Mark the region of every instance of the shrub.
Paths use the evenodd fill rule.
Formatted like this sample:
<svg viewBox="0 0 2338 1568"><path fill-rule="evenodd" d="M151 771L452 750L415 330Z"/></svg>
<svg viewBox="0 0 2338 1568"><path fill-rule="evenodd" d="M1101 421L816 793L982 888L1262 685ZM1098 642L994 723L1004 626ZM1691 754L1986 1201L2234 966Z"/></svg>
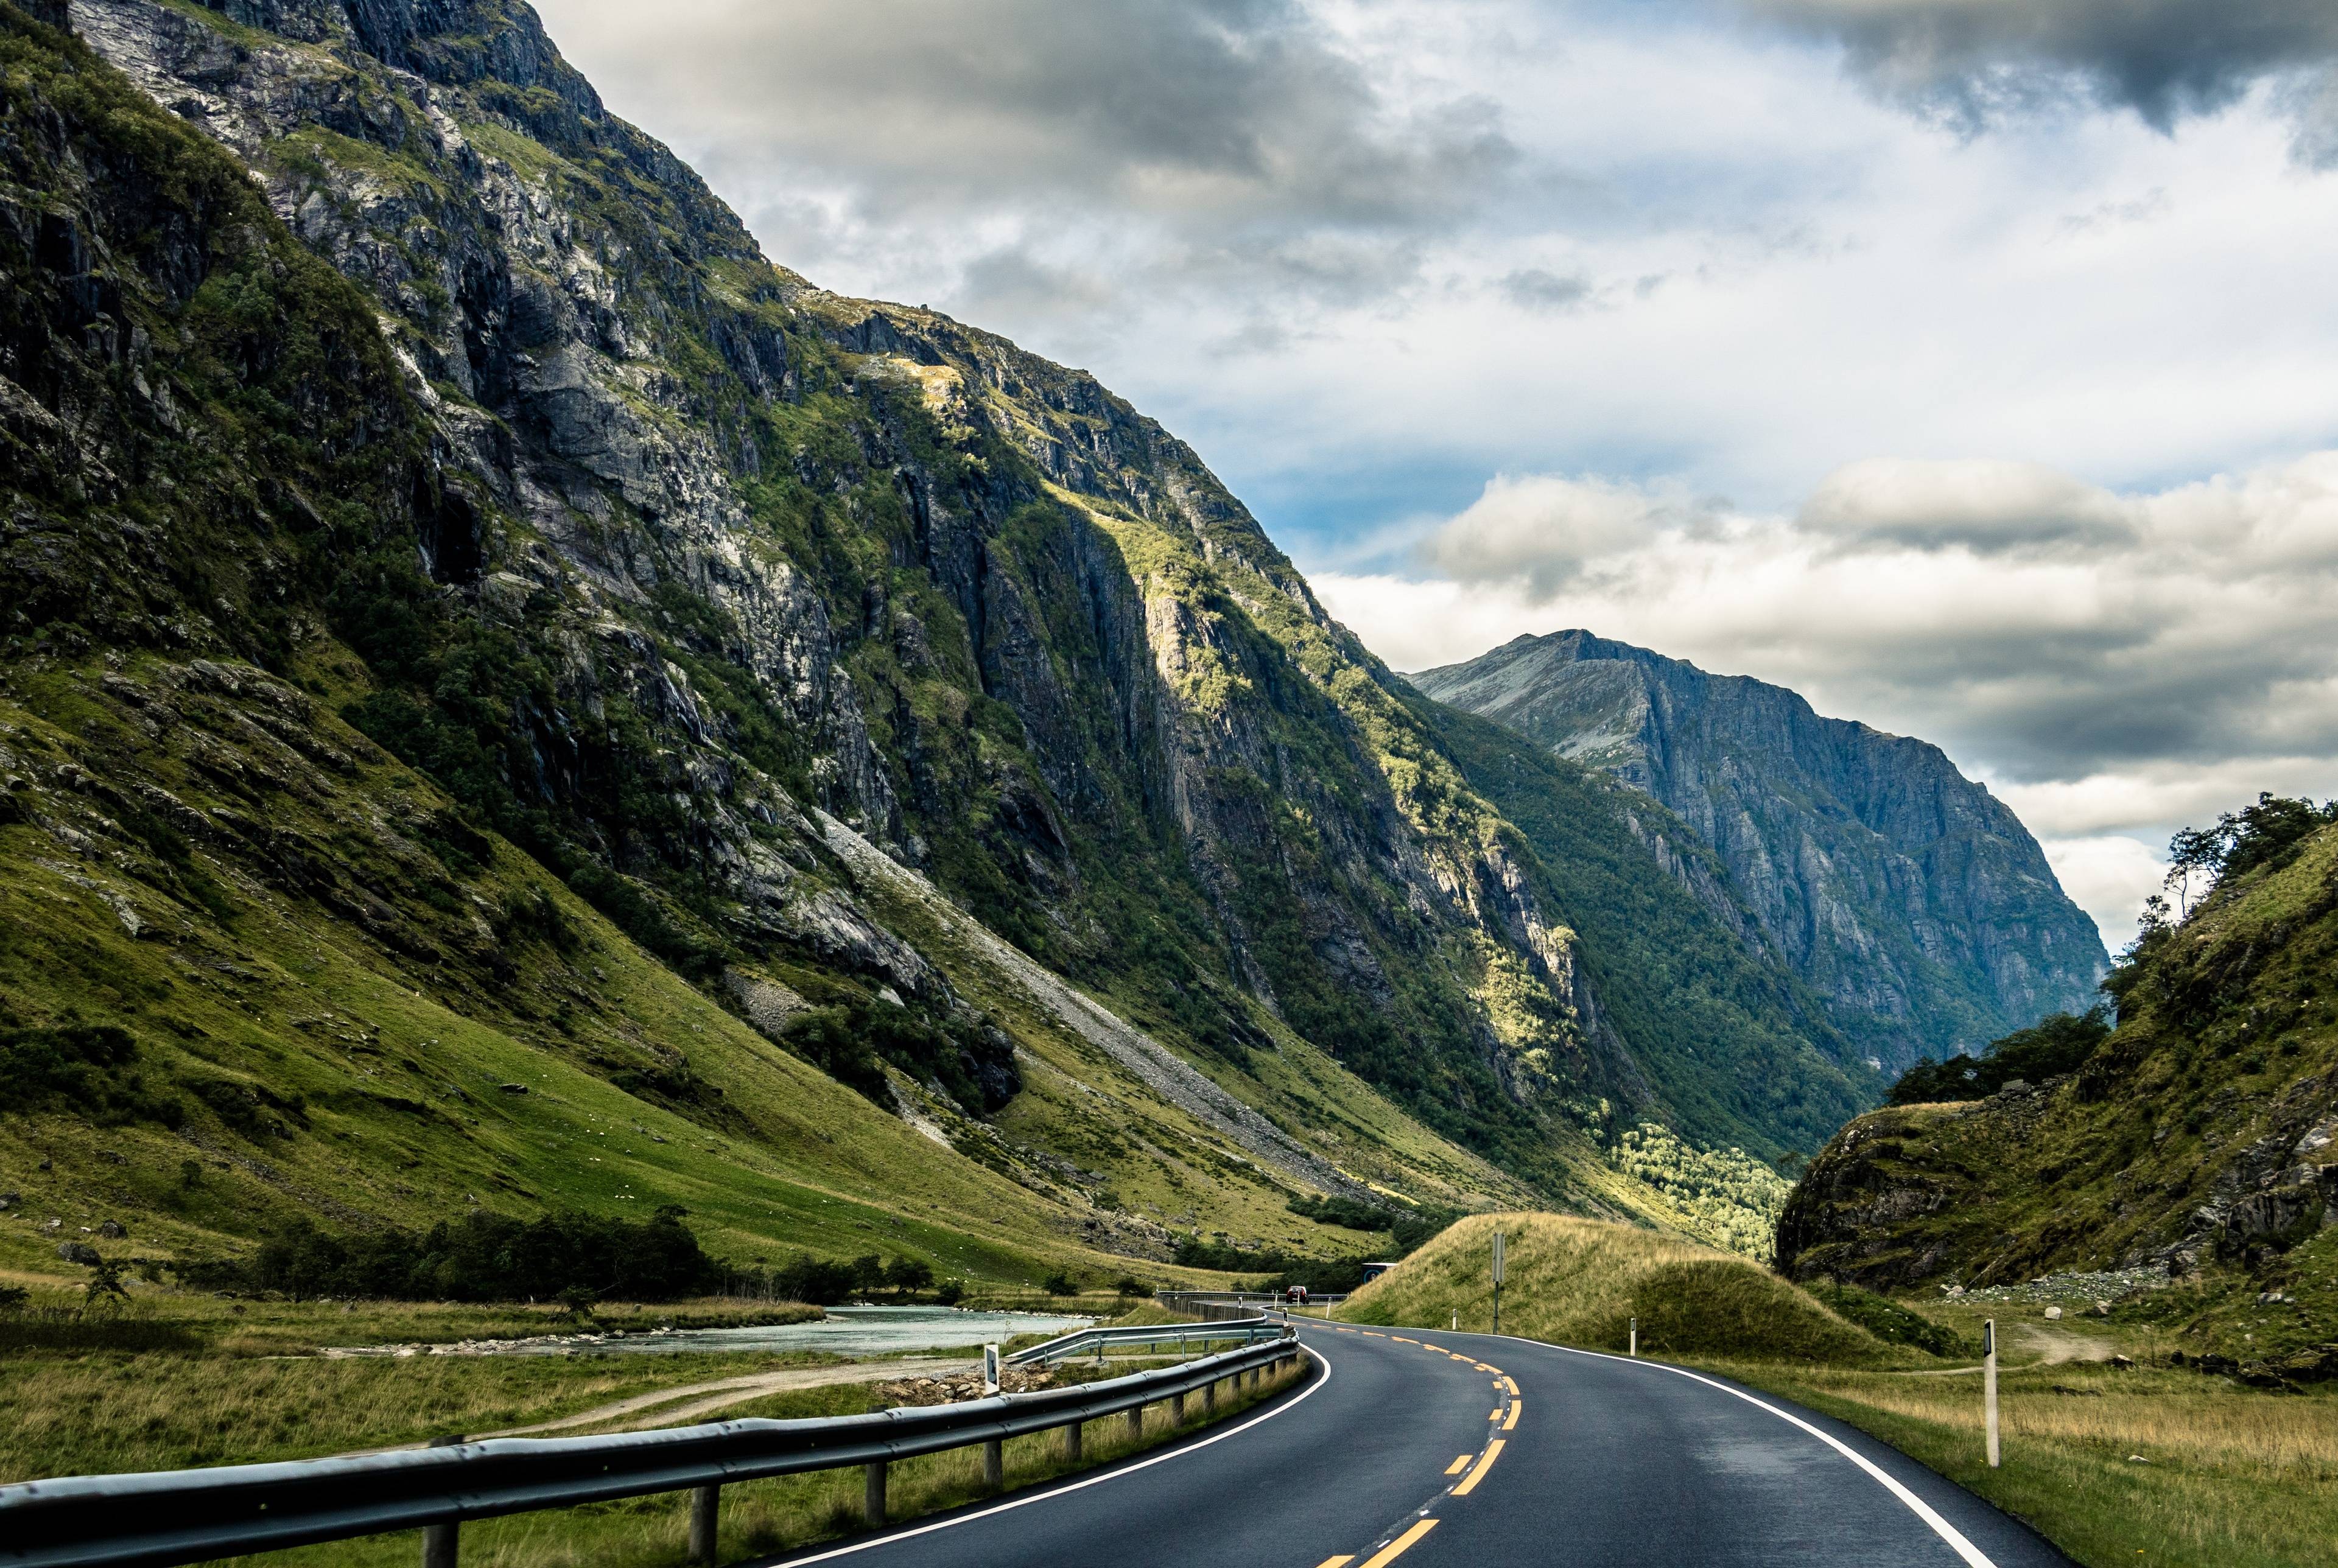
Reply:
<svg viewBox="0 0 2338 1568"><path fill-rule="evenodd" d="M2083 1014L2058 1014L1991 1043L1978 1058L1963 1053L1941 1062L1916 1062L1893 1085L1888 1102L1897 1105L1983 1099L2015 1080L2033 1083L2076 1071L2113 1031L2107 1005L2098 1004Z"/></svg>
<svg viewBox="0 0 2338 1568"><path fill-rule="evenodd" d="M684 1210L668 1206L643 1223L572 1212L524 1220L485 1212L437 1224L424 1235L399 1230L334 1235L301 1220L272 1236L247 1263L186 1266L180 1270L192 1284L235 1284L293 1295L480 1301L562 1299L582 1291L587 1299L669 1300L711 1289L722 1273L682 1221Z"/></svg>
<svg viewBox="0 0 2338 1568"><path fill-rule="evenodd" d="M987 1112L1003 1107L1022 1087L1010 1039L994 1026L957 1014L930 1018L922 1009L863 999L847 1005L812 1009L791 1020L782 1035L787 1044L833 1077L889 1110L892 1102L881 1063L889 1062L918 1081L936 1083L969 1112Z"/></svg>
<svg viewBox="0 0 2338 1568"><path fill-rule="evenodd" d="M1840 1281L1816 1283L1806 1287L1811 1294L1842 1317L1861 1326L1876 1337L1891 1342L1908 1345L1941 1357L1964 1356L1970 1347L1954 1331L1873 1292Z"/></svg>
<svg viewBox="0 0 2338 1568"><path fill-rule="evenodd" d="M175 1129L185 1122L188 1108L178 1097L150 1092L135 1064L141 1054L136 1039L116 1025L74 1025L0 1030L0 1107L20 1112L45 1109L62 1110L102 1127L143 1121Z"/></svg>
<svg viewBox="0 0 2338 1568"><path fill-rule="evenodd" d="M1078 1286L1066 1271L1058 1270L1046 1277L1042 1283L1042 1289L1048 1295L1057 1297L1068 1297L1077 1293Z"/></svg>

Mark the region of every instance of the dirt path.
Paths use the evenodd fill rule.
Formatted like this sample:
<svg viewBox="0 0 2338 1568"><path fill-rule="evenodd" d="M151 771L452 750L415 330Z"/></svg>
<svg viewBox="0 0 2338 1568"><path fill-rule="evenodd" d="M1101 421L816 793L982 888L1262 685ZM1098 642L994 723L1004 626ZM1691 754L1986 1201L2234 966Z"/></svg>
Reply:
<svg viewBox="0 0 2338 1568"><path fill-rule="evenodd" d="M2004 1370L2074 1362L2100 1362L2109 1360L2117 1348L2107 1340L2071 1330L2027 1321L2008 1325L2009 1331L2018 1338L2023 1349L2037 1352L2033 1358L2016 1363L2000 1362ZM1969 1366L1905 1371L1894 1375L1915 1377L1977 1376L1983 1368L1978 1364Z"/></svg>
<svg viewBox="0 0 2338 1568"><path fill-rule="evenodd" d="M911 1357L781 1369L652 1391L547 1421L509 1428L467 1435L471 1440L554 1434L606 1426L611 1431L627 1431L680 1424L774 1393L847 1383L884 1381L899 1377L942 1375L968 1370L977 1363L959 1357ZM361 1450L364 1454L395 1450Z"/></svg>

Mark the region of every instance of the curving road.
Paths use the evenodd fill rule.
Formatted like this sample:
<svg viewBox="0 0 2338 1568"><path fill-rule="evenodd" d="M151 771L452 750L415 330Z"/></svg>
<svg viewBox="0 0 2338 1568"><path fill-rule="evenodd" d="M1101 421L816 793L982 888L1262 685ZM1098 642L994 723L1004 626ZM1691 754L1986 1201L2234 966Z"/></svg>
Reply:
<svg viewBox="0 0 2338 1568"><path fill-rule="evenodd" d="M998 1568L1005 1564L1109 1564L1111 1568L1480 1568L1562 1563L1572 1568L1669 1568L1825 1563L1901 1568L2068 1568L2068 1560L2024 1525L1852 1427L1698 1373L1499 1337L1302 1324L1302 1338L1321 1362L1321 1375L1298 1391L1224 1427L1105 1469L860 1541L774 1559L787 1564L835 1562L857 1568Z"/></svg>

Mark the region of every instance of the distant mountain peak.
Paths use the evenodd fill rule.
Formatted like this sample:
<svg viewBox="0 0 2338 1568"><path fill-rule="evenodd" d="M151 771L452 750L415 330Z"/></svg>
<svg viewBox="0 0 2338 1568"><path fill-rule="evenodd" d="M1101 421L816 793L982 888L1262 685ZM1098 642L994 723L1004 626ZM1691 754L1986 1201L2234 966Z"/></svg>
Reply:
<svg viewBox="0 0 2338 1568"><path fill-rule="evenodd" d="M1981 1042L2058 1009L2084 1007L2107 962L2093 924L2063 893L2036 841L2012 813L1931 743L1820 714L1798 692L1746 676L1712 674L1689 662L1577 628L1518 638L1473 660L1407 676L1425 695L1507 725L1561 757L1600 769L1665 804L1722 858L1744 898L1798 972L1826 998L1834 1023L1891 1065Z"/></svg>

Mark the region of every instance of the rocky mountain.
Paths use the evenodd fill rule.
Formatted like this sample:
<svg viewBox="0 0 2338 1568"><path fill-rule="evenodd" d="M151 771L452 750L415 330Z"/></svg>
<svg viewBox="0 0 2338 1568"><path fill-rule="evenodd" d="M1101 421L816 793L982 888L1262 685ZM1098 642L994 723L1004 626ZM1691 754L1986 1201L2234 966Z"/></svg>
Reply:
<svg viewBox="0 0 2338 1568"><path fill-rule="evenodd" d="M1443 1209L1528 1200L1687 1224L1681 1209L1606 1158L1601 1141L1636 1118L1761 1150L1811 1147L1868 1093L1761 998L1761 1051L1675 1028L1662 983L1610 1009L1552 869L1465 776L1412 694L1354 642L1191 449L1088 377L935 312L840 298L773 264L689 168L604 109L523 5L490 0L80 0L32 15L3 3L5 507L0 507L1 1042L25 1090L0 1122L0 1162L35 1204L126 1207L167 1246L204 1247L298 1213L408 1220L466 1202L685 1203L745 1249L893 1240L949 1269L1036 1279L1043 1259L1166 1258L1181 1235L1310 1249L1341 1240L1290 1206L1309 1194ZM1655 878L1655 854L1624 830L1601 842L1619 885Z"/></svg>
<svg viewBox="0 0 2338 1568"><path fill-rule="evenodd" d="M1712 675L1689 663L1577 630L1517 639L1474 660L1407 677L1429 697L1505 724L1561 757L1605 771L1664 806L1719 858L1731 887L1724 891L1690 862L1666 858L1724 920L1750 914L1749 940L1771 946L1821 998L1833 1024L1888 1069L1973 1046L2058 1010L2084 1010L2107 963L2095 926L2062 892L2037 844L2015 816L1930 744L1819 715L1796 693L1750 678ZM1662 834L1643 825L1652 847Z"/></svg>
<svg viewBox="0 0 2338 1568"><path fill-rule="evenodd" d="M1848 1125L1801 1177L1779 1225L1778 1267L1797 1278L1838 1277L1888 1289L2014 1286L2048 1273L2099 1274L2106 1298L2145 1285L2137 1308L2184 1330L2179 1343L2246 1359L2301 1355L2324 1377L2338 1373L2338 1018L2330 981L2338 950L2338 828L2325 827L2230 875L2180 924L2150 930L2109 977L2118 1024L2072 1071L2031 1082L2010 1080L1982 1099L1878 1110Z"/></svg>

